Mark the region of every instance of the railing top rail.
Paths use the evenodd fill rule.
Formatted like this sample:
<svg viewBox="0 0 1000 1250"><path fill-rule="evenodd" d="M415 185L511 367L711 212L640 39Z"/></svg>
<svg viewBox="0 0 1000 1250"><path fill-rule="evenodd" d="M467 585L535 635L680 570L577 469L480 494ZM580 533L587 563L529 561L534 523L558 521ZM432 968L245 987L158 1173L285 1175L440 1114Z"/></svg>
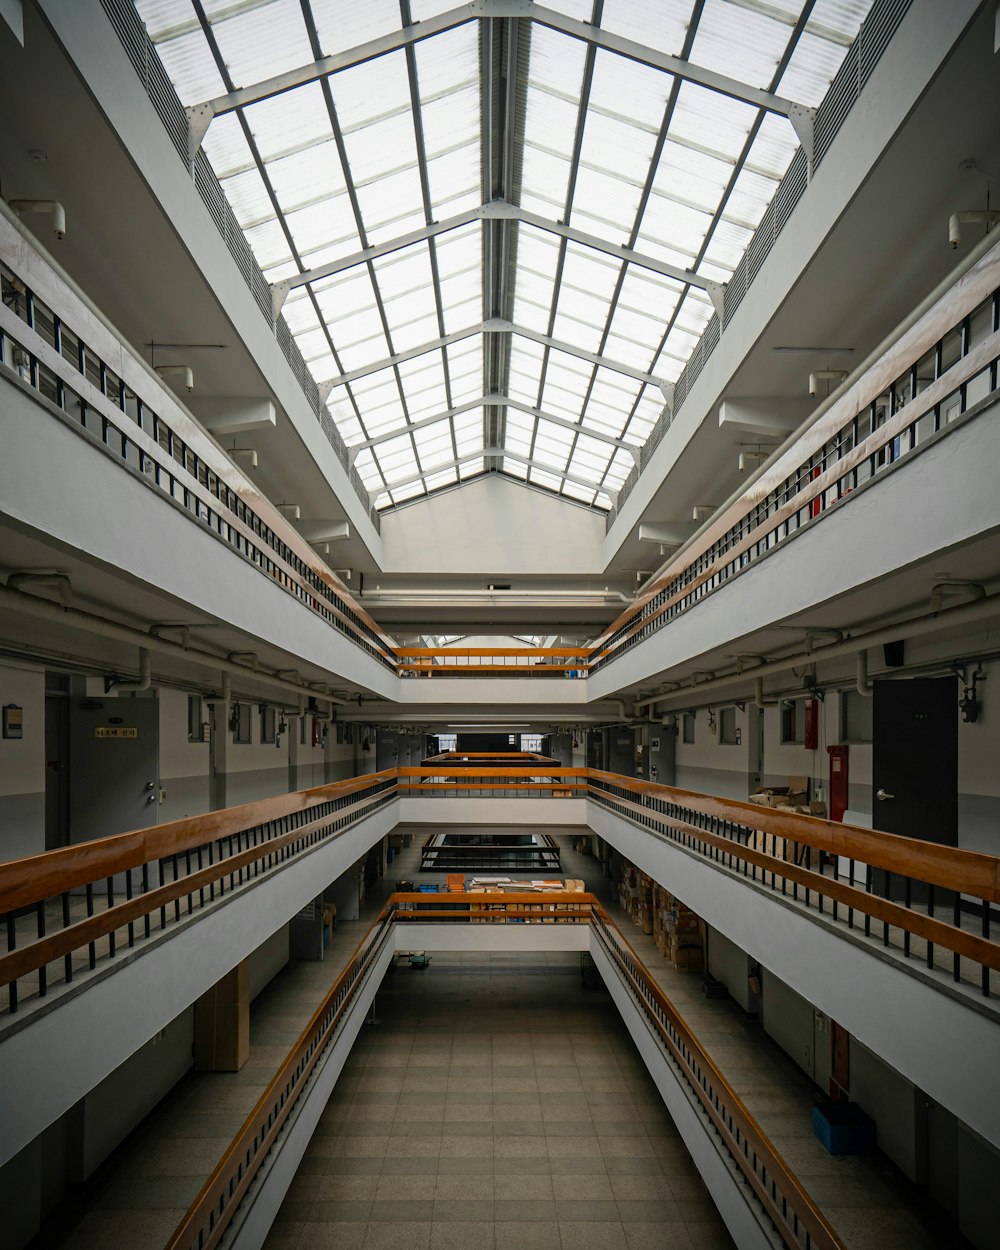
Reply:
<svg viewBox="0 0 1000 1250"><path fill-rule="evenodd" d="M311 808L328 801L355 794L396 777L396 770L390 769L362 777L329 784L307 790L288 793L221 810L59 848L0 865L0 913L18 909L150 862Z"/></svg>
<svg viewBox="0 0 1000 1250"><path fill-rule="evenodd" d="M81 290L4 201L0 200L0 259L12 267L28 268L31 273L16 275L109 366L140 399L158 414L211 471L248 507L264 520L267 526L321 582L338 595L377 636L390 656L397 644L366 611L291 524L203 429L194 416L133 349L127 340Z"/></svg>
<svg viewBox="0 0 1000 1250"><path fill-rule="evenodd" d="M963 893L969 893L990 901L1000 901L1000 857L916 838L853 826L816 817L669 787L598 770L588 770L590 778L644 796L685 807L701 814L738 824L853 859Z"/></svg>
<svg viewBox="0 0 1000 1250"><path fill-rule="evenodd" d="M524 767L514 767L506 765L488 766L482 769L449 767L445 765L433 764L427 767L401 766L397 771L401 778L453 777L473 781L478 776L485 780L490 778L501 777L528 779L542 777L546 779L568 777L586 777L589 771L585 768L576 768L558 765L553 766L544 761L539 761Z"/></svg>
<svg viewBox="0 0 1000 1250"><path fill-rule="evenodd" d="M531 752L456 752L445 752L427 758L424 762L440 762L482 759L533 762L553 762L553 757L544 756L539 753Z"/></svg>
<svg viewBox="0 0 1000 1250"><path fill-rule="evenodd" d="M474 647L440 647L396 646L396 656L459 657L494 656L527 658L536 657L565 657L570 658L587 657L594 649L588 646L572 647L494 647L490 646Z"/></svg>
<svg viewBox="0 0 1000 1250"><path fill-rule="evenodd" d="M765 467L737 497L717 511L703 529L679 549L653 583L592 642L592 654L601 653L610 638L640 614L646 606L748 514L805 461L809 459L910 366L922 357L944 334L1000 285L1000 244L995 245L955 279L952 286L890 344L878 359L860 371L850 386L830 404L810 427L790 437L776 459Z"/></svg>
<svg viewBox="0 0 1000 1250"><path fill-rule="evenodd" d="M166 1250L184 1250L196 1244L208 1247L218 1244L230 1222L226 1210L234 1211L256 1174L256 1162L266 1154L264 1144L274 1140L298 1100L281 1096L294 1086L300 1089L321 1052L315 1050L305 1069L301 1069L320 1034L332 1026L327 1014L355 972L358 958L371 947L382 927L398 918L421 914L399 908L414 901L453 904L463 896L450 894L417 894L394 892L372 926L364 935L335 982L206 1181L167 1244ZM779 1182L780 1192L822 1250L843 1250L843 1245L758 1124L601 904L589 893L568 893L559 895L510 895L467 898L470 908L488 900L490 905L508 903L516 907L554 901L585 909L587 924L597 918L627 955L644 992L650 997L704 1072L710 1074L715 1093L756 1154ZM694 1082L693 1090L709 1111L709 1096ZM276 1119L272 1118L277 1103L284 1103ZM446 919L447 913L436 912L433 918ZM347 1007L346 998L338 1011L338 1017Z"/></svg>
<svg viewBox="0 0 1000 1250"><path fill-rule="evenodd" d="M252 1150L255 1138L265 1131L277 1096L288 1086L314 1039L321 1031L325 1015L353 973L355 963L377 933L391 918L391 911L387 904L361 939L328 993L317 1008L297 1041L263 1092L237 1135L226 1149L215 1168L192 1203L187 1213L167 1243L166 1250L177 1250L194 1244L215 1245L225 1229L216 1225L217 1235L205 1243L196 1242L199 1229L207 1226L211 1214L219 1210L220 1204L230 1197L230 1180L235 1177L242 1162ZM286 1119L294 1103L286 1102L281 1124ZM252 1177L252 1173L244 1173L244 1192ZM275 1136L280 1125L273 1125L271 1131Z"/></svg>
<svg viewBox="0 0 1000 1250"><path fill-rule="evenodd" d="M463 892L394 892L390 897L387 905L391 907L402 904L423 903L467 904L471 906L512 904L518 906L545 904L549 903L579 905L596 905L598 899L592 893L567 891L510 892L487 893L483 891L467 890Z"/></svg>
<svg viewBox="0 0 1000 1250"><path fill-rule="evenodd" d="M845 1250L844 1244L792 1172L732 1085L728 1081L605 909L598 901L593 908L601 923L611 930L628 953L646 990L655 1001L689 1051L696 1055L699 1066L710 1074L716 1093L722 1093L727 1111L753 1146L754 1151L776 1178L780 1178L780 1191L818 1246L838 1250ZM696 1084L695 1090L702 1102L706 1103Z"/></svg>

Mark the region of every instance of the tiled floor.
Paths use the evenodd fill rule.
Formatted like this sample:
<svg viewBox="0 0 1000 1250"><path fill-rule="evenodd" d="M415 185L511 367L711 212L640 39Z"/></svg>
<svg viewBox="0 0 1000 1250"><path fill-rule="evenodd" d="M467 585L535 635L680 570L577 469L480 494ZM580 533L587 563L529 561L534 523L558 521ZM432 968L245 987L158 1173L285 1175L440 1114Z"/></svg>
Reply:
<svg viewBox="0 0 1000 1250"><path fill-rule="evenodd" d="M627 1250L728 1246L732 1245L606 994L581 989L578 956L436 955L425 972L399 967L377 1000L381 1024L364 1029L266 1245L270 1248L456 1247L467 1250L509 1247L623 1247ZM325 963L292 963L252 1005L250 1061L239 1074L191 1074L45 1229L38 1246L109 1250L161 1247L356 943L367 921L341 924ZM732 1002L706 1000L697 977L678 975L612 903L596 862L565 851L562 875L582 877L603 897L625 933L852 1250L936 1250L963 1245L952 1227L883 1157L832 1158L813 1140L809 1118L814 1094L805 1077ZM397 861L368 901L372 915L397 877L413 876L416 848Z"/></svg>
<svg viewBox="0 0 1000 1250"><path fill-rule="evenodd" d="M425 972L400 966L388 979L377 1003L381 1024L365 1029L331 1099L266 1245L271 1249L322 1246L440 1250L536 1247L552 1250L726 1247L732 1244L607 993L582 990L579 955L438 954Z"/></svg>

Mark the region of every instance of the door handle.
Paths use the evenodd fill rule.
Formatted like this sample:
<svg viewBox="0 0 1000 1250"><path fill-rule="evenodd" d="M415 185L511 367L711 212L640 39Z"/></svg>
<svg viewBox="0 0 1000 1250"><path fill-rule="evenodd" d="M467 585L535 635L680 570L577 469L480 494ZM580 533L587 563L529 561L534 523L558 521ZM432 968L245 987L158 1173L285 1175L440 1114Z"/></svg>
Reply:
<svg viewBox="0 0 1000 1250"><path fill-rule="evenodd" d="M893 800L896 796L888 792L881 788L877 792L875 797L879 801Z"/></svg>

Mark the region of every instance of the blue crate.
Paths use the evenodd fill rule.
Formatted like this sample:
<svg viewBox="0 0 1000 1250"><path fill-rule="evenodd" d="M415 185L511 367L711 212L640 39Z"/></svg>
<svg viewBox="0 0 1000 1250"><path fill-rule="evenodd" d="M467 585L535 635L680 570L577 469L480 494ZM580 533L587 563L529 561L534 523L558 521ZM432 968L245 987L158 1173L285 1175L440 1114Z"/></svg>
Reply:
<svg viewBox="0 0 1000 1250"><path fill-rule="evenodd" d="M849 1102L815 1104L812 1110L813 1133L832 1155L863 1154L876 1146L877 1125L857 1104Z"/></svg>

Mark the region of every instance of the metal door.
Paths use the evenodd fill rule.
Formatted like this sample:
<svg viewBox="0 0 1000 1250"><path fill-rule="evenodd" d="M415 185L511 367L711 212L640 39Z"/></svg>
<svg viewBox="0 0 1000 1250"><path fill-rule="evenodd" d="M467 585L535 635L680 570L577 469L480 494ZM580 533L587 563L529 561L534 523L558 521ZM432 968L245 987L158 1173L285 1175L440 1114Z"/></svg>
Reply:
<svg viewBox="0 0 1000 1250"><path fill-rule="evenodd" d="M75 843L157 824L159 795L158 756L159 702L150 698L70 699L69 768L69 841Z"/></svg>
<svg viewBox="0 0 1000 1250"><path fill-rule="evenodd" d="M958 694L956 677L876 681L874 691L873 767L873 828L892 833L946 845L957 845L958 743ZM873 871L873 890L886 894L885 872ZM903 897L903 883L891 881L891 897ZM916 901L924 895L916 889L911 897ZM944 902L944 895L935 891L935 900Z"/></svg>

